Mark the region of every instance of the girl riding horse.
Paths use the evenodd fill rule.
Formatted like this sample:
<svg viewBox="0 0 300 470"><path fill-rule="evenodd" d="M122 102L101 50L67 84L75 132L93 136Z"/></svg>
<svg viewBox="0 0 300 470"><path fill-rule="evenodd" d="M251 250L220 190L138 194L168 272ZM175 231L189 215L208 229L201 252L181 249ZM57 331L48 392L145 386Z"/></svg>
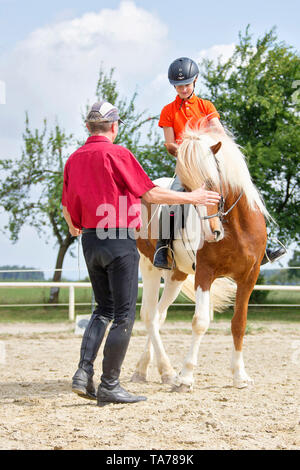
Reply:
<svg viewBox="0 0 300 470"><path fill-rule="evenodd" d="M215 107L210 101L201 99L194 93L195 87L199 72L197 64L192 59L185 57L174 60L169 67L168 74L169 83L174 86L177 93L175 100L164 107L161 113L158 125L163 128L165 140L165 145L169 153L176 157L179 145L182 141L182 135L187 125L191 128L197 127L200 120L204 119L208 127L221 135L225 135L225 131L220 121L220 117ZM156 252L154 258L154 266L163 269L171 269L168 260L168 250L172 242L172 230L168 238L164 238L163 224L169 226L171 221L170 216L175 215L163 208L160 223L159 238L156 247ZM266 249L266 253L261 264L265 264L269 261L274 262L284 255L287 251L281 246L274 250ZM183 191L180 180L177 175L171 187L172 190Z"/></svg>

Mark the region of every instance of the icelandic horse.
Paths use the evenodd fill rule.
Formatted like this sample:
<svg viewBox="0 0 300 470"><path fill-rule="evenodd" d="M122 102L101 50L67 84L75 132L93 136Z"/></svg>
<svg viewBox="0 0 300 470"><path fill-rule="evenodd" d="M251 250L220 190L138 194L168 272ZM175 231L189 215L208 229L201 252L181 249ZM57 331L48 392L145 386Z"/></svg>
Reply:
<svg viewBox="0 0 300 470"><path fill-rule="evenodd" d="M175 265L172 270L163 270L155 268L152 263L157 240L151 235L151 227L158 224L159 206L153 211L150 204L146 204L146 209L143 213L143 236L137 237L137 246L141 255L140 268L143 280L143 291L141 313L148 335L145 348L137 365L131 381L144 383L147 379L147 370L155 352L158 368L162 382L173 385L172 391L190 391L193 386L193 372L197 364L200 342L210 325L210 308L220 311L235 301L234 313L231 322L233 345L231 368L233 376L233 385L238 388L243 388L252 382L245 369L242 352L243 338L245 333L249 298L258 278L261 261L264 255L267 237L265 220L269 215L260 195L252 181L243 155L239 147L229 135L206 129L187 129L178 150L176 172L186 190L191 191L206 184L206 188L219 192L222 197L218 206L190 208L185 226L181 234L173 243ZM181 291L195 301L195 310L192 322L192 333L191 344L180 371L176 374L165 351L159 331L165 320L168 308ZM166 187L170 185L170 178L162 178L156 181L157 185ZM161 278L164 278L164 290L159 300ZM193 224L188 225L193 214Z"/></svg>

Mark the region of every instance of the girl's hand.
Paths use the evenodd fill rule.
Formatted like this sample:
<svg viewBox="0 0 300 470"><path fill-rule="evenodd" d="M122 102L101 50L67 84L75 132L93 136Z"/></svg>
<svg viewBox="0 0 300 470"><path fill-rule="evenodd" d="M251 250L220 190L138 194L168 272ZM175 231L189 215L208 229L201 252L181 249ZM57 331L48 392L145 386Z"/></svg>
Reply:
<svg viewBox="0 0 300 470"><path fill-rule="evenodd" d="M178 144L174 143L166 143L164 144L169 154L173 155L173 156L177 157L178 149Z"/></svg>

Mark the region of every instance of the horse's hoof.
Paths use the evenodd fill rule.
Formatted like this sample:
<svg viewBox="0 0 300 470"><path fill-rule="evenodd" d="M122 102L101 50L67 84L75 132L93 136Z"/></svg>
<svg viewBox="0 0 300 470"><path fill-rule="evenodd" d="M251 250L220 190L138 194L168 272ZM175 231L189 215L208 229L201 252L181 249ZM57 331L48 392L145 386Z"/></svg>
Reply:
<svg viewBox="0 0 300 470"><path fill-rule="evenodd" d="M172 392L183 393L187 393L193 390L191 385L181 384L179 385L173 385L172 389L171 390Z"/></svg>
<svg viewBox="0 0 300 470"><path fill-rule="evenodd" d="M161 376L161 380L163 384L173 385L175 380L176 375L168 375L166 374Z"/></svg>
<svg viewBox="0 0 300 470"><path fill-rule="evenodd" d="M246 388L254 384L254 381L249 377L240 379L235 379L234 378L233 383L234 388L241 389Z"/></svg>
<svg viewBox="0 0 300 470"><path fill-rule="evenodd" d="M146 383L147 381L146 376L141 374L137 372L135 372L132 377L131 380L131 382L140 383Z"/></svg>

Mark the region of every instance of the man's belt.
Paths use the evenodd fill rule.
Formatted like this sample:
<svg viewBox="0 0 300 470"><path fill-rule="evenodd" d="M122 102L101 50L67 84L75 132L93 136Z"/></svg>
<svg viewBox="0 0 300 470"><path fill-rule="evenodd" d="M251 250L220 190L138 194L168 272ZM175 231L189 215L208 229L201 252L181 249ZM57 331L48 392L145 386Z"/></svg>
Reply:
<svg viewBox="0 0 300 470"><path fill-rule="evenodd" d="M115 235L118 238L124 237L125 238L130 238L135 239L135 231L131 228L117 227L119 228L83 228L82 230L83 234L86 233L94 233L99 235L97 236L102 235L98 238L102 238L103 234L106 238L110 238L110 234L111 234L113 239Z"/></svg>

